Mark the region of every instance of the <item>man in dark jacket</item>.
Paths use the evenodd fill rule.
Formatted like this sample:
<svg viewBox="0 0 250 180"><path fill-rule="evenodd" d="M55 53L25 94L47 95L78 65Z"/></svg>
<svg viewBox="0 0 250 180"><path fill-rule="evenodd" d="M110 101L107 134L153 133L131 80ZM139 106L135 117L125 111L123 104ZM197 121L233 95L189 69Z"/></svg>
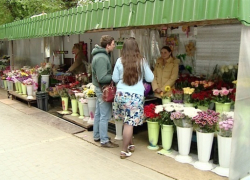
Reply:
<svg viewBox="0 0 250 180"><path fill-rule="evenodd" d="M102 147L112 148L117 147L118 147L118 145L111 142L108 136L108 121L111 119L112 105L111 103L103 101L102 96L102 90L101 88L105 85L111 84L110 83L112 79L112 68L110 60L110 52L112 52L115 47L115 45L114 38L108 35L104 35L103 37L102 35L100 42L100 47L99 45L95 45L95 47L92 51L93 58L92 63L92 82L94 86L95 84L95 92L97 97L96 110L95 110L93 134L94 140L96 142L100 141Z"/></svg>

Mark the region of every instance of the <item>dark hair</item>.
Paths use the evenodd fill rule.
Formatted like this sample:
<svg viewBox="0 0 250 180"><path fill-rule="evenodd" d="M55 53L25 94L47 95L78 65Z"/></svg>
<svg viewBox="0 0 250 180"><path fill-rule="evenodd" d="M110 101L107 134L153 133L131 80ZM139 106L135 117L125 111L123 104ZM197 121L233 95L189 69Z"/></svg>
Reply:
<svg viewBox="0 0 250 180"><path fill-rule="evenodd" d="M111 44L114 39L112 36L108 35L103 35L100 40L100 43L101 47L105 48L108 46L106 45L111 45Z"/></svg>
<svg viewBox="0 0 250 180"><path fill-rule="evenodd" d="M138 48L138 44L135 39L136 38L130 38L126 39L123 45L123 47L121 51L121 57L124 71L123 76L123 82L128 85L131 86L136 84L142 77L142 73L141 66L143 57L140 53L139 46Z"/></svg>
<svg viewBox="0 0 250 180"><path fill-rule="evenodd" d="M72 49L72 50L75 49L81 50L82 48L82 47L80 43L76 43L76 45L75 43Z"/></svg>
<svg viewBox="0 0 250 180"><path fill-rule="evenodd" d="M170 53L172 53L170 55L173 59L173 56L171 48L168 46L164 46L160 49L163 50L161 49L165 49Z"/></svg>

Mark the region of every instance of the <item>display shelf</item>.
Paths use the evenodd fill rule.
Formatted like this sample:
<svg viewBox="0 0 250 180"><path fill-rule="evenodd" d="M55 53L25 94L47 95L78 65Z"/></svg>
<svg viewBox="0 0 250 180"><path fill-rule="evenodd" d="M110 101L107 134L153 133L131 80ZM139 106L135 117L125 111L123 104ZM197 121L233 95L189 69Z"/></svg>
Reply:
<svg viewBox="0 0 250 180"><path fill-rule="evenodd" d="M87 129L88 131L93 130L93 124L90 124L86 122L88 121L83 121L83 119L81 119L77 116L78 117L74 116L68 115L63 115L63 116L62 118L66 120L82 127Z"/></svg>
<svg viewBox="0 0 250 180"><path fill-rule="evenodd" d="M18 92L12 91L7 91L8 97L8 99L10 95L12 100L15 99L20 99L27 102L27 103L30 108L32 103L36 104L37 102L36 98L34 96L33 99L27 99L27 96L23 96L23 95L16 93Z"/></svg>

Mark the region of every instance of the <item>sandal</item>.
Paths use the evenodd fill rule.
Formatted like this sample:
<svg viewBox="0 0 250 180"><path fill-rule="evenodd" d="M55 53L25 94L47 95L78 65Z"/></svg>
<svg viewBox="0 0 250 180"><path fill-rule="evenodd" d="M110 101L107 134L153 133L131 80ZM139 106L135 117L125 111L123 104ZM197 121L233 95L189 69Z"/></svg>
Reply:
<svg viewBox="0 0 250 180"><path fill-rule="evenodd" d="M124 159L131 156L133 154L130 152L121 151L120 156L121 159Z"/></svg>
<svg viewBox="0 0 250 180"><path fill-rule="evenodd" d="M128 148L129 153L130 152L134 152L135 150L135 145L129 145Z"/></svg>

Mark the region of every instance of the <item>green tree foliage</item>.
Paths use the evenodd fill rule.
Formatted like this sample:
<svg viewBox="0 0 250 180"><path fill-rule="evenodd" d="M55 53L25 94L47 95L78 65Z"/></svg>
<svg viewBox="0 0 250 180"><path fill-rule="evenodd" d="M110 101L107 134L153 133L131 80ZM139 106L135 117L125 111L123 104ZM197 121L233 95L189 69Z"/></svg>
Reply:
<svg viewBox="0 0 250 180"><path fill-rule="evenodd" d="M44 12L45 13L50 13L75 7L77 6L77 4L78 0L0 0L0 24L3 24L18 20L22 20L22 19L31 17L31 16L40 14Z"/></svg>

